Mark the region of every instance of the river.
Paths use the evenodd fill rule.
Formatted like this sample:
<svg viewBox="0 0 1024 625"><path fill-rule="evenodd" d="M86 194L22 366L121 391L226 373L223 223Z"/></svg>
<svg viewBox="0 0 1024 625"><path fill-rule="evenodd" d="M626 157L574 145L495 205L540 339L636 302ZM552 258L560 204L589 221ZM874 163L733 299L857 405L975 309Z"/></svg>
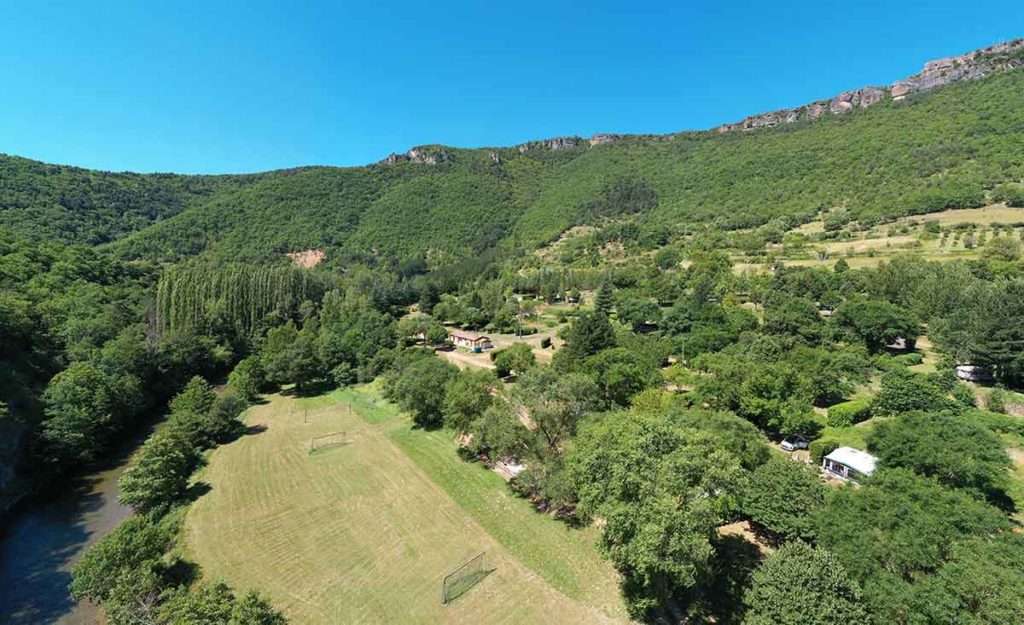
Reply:
<svg viewBox="0 0 1024 625"><path fill-rule="evenodd" d="M104 622L98 607L88 602L75 602L69 595L70 570L87 548L103 537L132 512L117 502L117 481L124 470L131 453L152 430L147 430L112 454L107 465L77 477L67 478L67 483L53 488L48 496L38 498L27 504L0 529L0 623L15 625L54 623L65 625L93 625Z"/></svg>

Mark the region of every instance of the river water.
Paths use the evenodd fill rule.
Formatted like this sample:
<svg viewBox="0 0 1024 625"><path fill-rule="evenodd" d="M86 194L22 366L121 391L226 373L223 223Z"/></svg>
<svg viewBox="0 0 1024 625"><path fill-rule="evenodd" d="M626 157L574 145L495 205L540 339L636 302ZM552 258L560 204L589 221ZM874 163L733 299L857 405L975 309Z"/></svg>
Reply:
<svg viewBox="0 0 1024 625"><path fill-rule="evenodd" d="M67 480L66 484L54 485L49 496L38 499L27 505L0 529L0 624L20 625L54 623L65 625L93 625L103 623L102 615L97 607L87 602L76 603L69 595L70 570L86 549L114 528L132 512L117 502L117 482L126 467L131 452L151 431L147 430L112 455L106 466Z"/></svg>

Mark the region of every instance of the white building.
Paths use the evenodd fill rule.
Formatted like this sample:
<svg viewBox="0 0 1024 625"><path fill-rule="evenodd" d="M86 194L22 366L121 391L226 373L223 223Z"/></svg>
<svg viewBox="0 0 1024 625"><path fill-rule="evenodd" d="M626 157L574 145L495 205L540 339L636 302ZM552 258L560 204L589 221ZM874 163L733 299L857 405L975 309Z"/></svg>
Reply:
<svg viewBox="0 0 1024 625"><path fill-rule="evenodd" d="M854 448L843 446L834 450L822 459L822 468L826 471L843 479L854 481L870 475L875 471L878 459L869 453Z"/></svg>

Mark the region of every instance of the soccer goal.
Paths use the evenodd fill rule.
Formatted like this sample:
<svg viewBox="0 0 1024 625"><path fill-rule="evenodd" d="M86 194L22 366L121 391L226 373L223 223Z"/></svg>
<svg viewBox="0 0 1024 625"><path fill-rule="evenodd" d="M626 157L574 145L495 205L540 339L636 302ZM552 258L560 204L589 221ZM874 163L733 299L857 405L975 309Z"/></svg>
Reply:
<svg viewBox="0 0 1024 625"><path fill-rule="evenodd" d="M316 452L330 448L342 446L347 443L346 431L339 431L322 436L310 438L308 454L312 455Z"/></svg>
<svg viewBox="0 0 1024 625"><path fill-rule="evenodd" d="M486 565L486 552L482 552L444 577L442 585L442 604L447 604L469 590L491 572Z"/></svg>

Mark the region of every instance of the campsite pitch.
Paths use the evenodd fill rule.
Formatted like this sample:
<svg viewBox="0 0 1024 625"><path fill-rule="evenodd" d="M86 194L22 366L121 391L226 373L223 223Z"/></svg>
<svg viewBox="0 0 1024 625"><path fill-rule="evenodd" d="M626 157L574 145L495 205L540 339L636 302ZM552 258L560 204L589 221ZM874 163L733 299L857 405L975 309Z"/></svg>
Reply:
<svg viewBox="0 0 1024 625"><path fill-rule="evenodd" d="M215 451L199 478L212 488L191 507L184 524L184 549L202 568L205 579L222 579L239 588L256 588L270 597L294 623L504 623L625 622L614 571L596 552L593 530L577 531L533 511L528 503L512 496L499 476L458 458L449 435L411 430L407 419L368 389L340 391L304 401L278 395L248 411L245 422L257 431ZM441 580L445 574L483 550L493 571L474 587L447 606L441 603ZM309 438L345 430L346 444L308 455Z"/></svg>

